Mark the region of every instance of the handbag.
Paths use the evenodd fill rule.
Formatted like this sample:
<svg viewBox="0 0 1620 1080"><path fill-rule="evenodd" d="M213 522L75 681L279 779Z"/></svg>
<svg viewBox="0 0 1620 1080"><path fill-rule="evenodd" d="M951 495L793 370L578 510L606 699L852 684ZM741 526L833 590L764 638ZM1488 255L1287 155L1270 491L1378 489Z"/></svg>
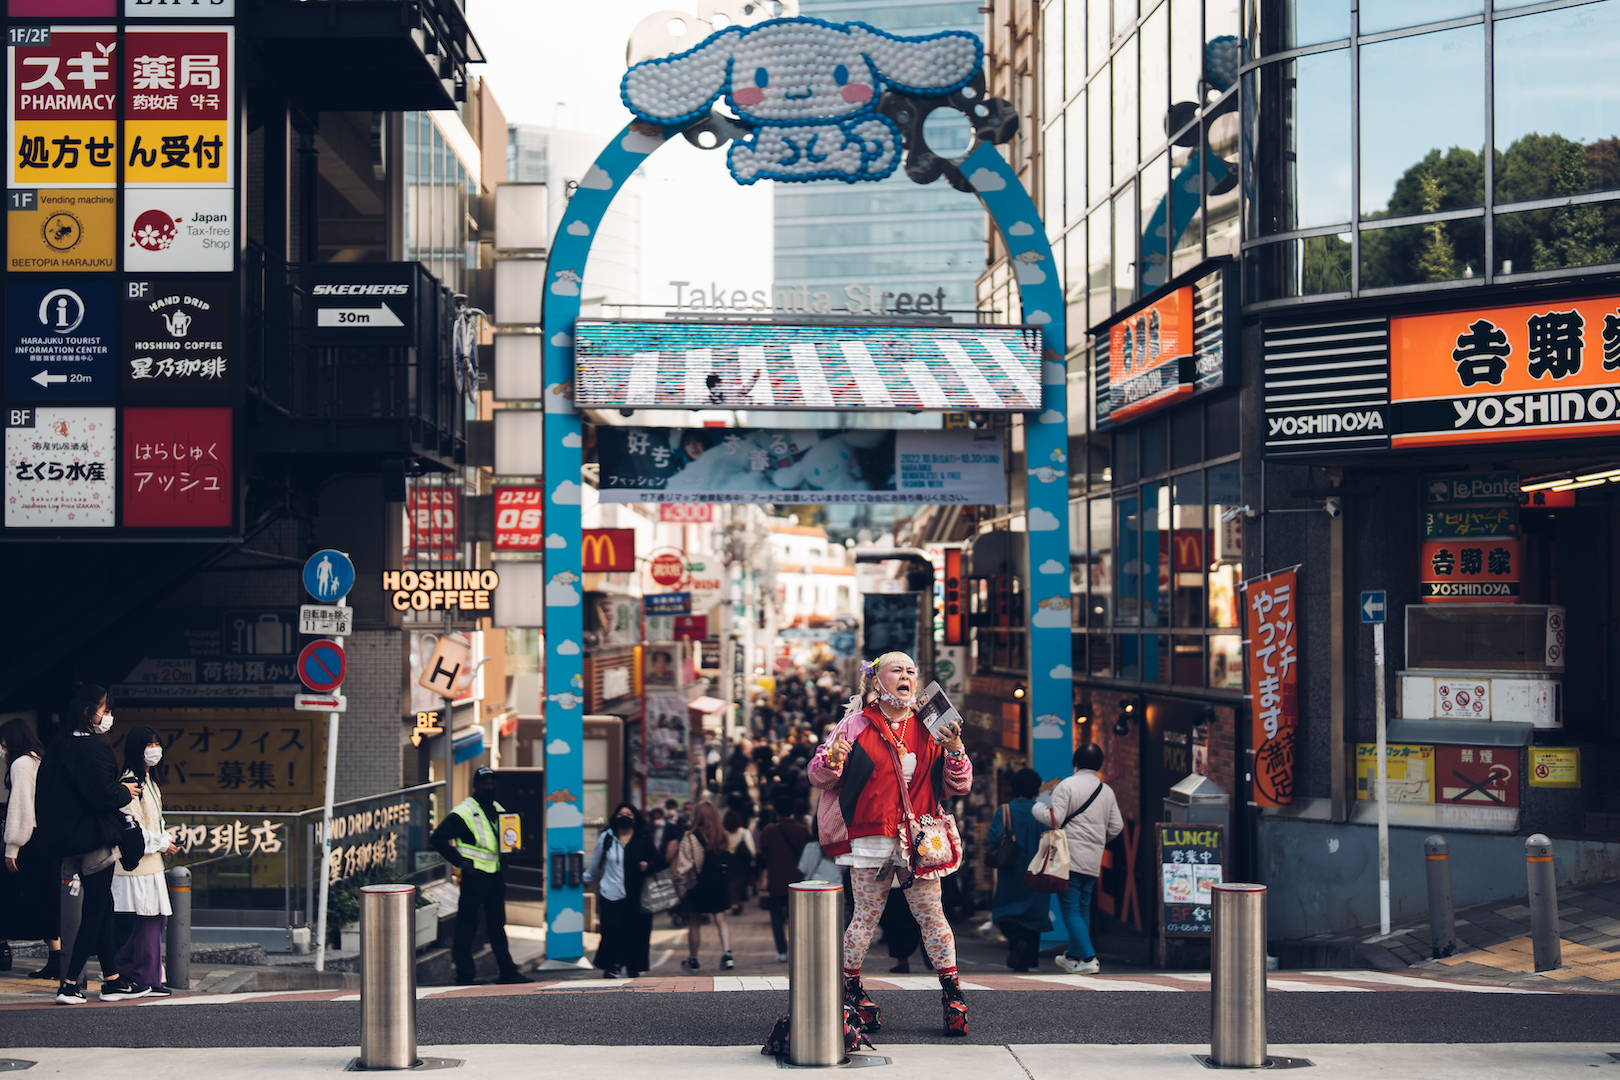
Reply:
<svg viewBox="0 0 1620 1080"><path fill-rule="evenodd" d="M119 836L115 846L119 852L119 864L126 872L134 870L146 853L145 833L137 821L126 813L119 829Z"/></svg>
<svg viewBox="0 0 1620 1080"><path fill-rule="evenodd" d="M1010 804L1005 803L1001 806L1003 821L1003 835L997 847L990 852L990 860L995 870L1004 872L1014 870L1020 861L1020 854L1017 839L1012 826Z"/></svg>
<svg viewBox="0 0 1620 1080"><path fill-rule="evenodd" d="M909 837L907 845L910 868L913 877L945 877L960 868L962 849L960 835L953 815L943 812L917 817L912 808L899 752L894 743L886 741L896 768Z"/></svg>
<svg viewBox="0 0 1620 1080"><path fill-rule="evenodd" d="M674 908L680 902L675 883L673 870L666 868L648 874L644 877L640 898L640 909L643 914L654 914Z"/></svg>
<svg viewBox="0 0 1620 1080"><path fill-rule="evenodd" d="M1072 812L1058 825L1042 834L1039 847L1024 874L1026 888L1039 893L1065 893L1069 887L1070 862L1065 830L1068 823L1085 812L1100 795L1104 786L1100 781L1098 786L1079 808Z"/></svg>

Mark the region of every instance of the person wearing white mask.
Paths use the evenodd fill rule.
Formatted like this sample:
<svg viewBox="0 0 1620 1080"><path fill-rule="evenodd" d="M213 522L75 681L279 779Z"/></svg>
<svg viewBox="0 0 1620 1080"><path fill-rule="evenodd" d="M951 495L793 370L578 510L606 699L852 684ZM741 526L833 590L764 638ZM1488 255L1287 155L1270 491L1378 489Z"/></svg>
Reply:
<svg viewBox="0 0 1620 1080"><path fill-rule="evenodd" d="M56 1000L64 1004L83 1004L87 998L79 982L92 949L98 954L102 972L101 1000L118 1000L146 996L151 988L119 977L112 934L112 879L119 856L118 845L130 804L141 796L135 783L120 782L117 760L104 735L112 728L113 718L104 688L86 684L74 692L60 728L43 758L37 777L37 828L51 852L62 858L62 874L78 877L82 901L80 924L67 961L63 967Z"/></svg>
<svg viewBox="0 0 1620 1080"><path fill-rule="evenodd" d="M162 759L163 750L159 734L150 727L138 726L131 730L125 740L125 768L121 779L137 784L141 794L128 810L143 832L145 854L134 868L126 871L121 863L115 865L112 887L114 911L133 915L135 928L114 959L120 973L136 985L152 987L148 997L167 997L172 992L163 985L162 950L166 921L172 910L165 882L164 856L178 853L164 825L161 793L152 772Z"/></svg>

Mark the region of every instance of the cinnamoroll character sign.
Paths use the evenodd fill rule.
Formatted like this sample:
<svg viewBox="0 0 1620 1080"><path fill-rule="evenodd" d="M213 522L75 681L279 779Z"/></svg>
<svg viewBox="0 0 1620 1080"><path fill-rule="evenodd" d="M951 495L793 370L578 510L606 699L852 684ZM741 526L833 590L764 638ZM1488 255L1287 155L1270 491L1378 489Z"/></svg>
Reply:
<svg viewBox="0 0 1620 1080"><path fill-rule="evenodd" d="M719 31L688 52L635 64L620 84L622 101L641 119L667 125L701 120L722 95L738 117L756 129L728 150L728 167L738 183L751 184L761 179L789 181L840 179L849 182L883 179L898 166L902 148L899 128L875 109L884 87L919 96L946 96L970 82L981 66L984 51L978 37L963 30L901 38L859 22L841 24L795 17Z"/></svg>

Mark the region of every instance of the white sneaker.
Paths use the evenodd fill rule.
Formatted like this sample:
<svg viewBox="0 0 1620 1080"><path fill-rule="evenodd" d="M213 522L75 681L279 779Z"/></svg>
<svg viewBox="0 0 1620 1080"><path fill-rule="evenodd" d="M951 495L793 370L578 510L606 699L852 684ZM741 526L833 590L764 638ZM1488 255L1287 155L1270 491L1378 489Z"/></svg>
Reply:
<svg viewBox="0 0 1620 1080"><path fill-rule="evenodd" d="M1065 952L1060 952L1054 957L1054 961L1060 969L1068 973L1073 974L1078 973L1076 969L1080 966L1078 961L1071 960Z"/></svg>
<svg viewBox="0 0 1620 1080"><path fill-rule="evenodd" d="M1072 973L1081 975L1098 973L1100 970L1100 965L1097 959L1094 958L1088 961L1070 961L1074 965L1069 969Z"/></svg>
<svg viewBox="0 0 1620 1080"><path fill-rule="evenodd" d="M784 952L776 953L776 961L780 963L788 962L788 954Z"/></svg>

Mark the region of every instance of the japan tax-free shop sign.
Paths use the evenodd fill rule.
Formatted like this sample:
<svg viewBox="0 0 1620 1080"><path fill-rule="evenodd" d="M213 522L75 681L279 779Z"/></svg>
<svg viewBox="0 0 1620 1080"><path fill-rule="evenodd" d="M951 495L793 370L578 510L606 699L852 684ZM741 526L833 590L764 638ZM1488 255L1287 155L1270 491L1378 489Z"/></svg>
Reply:
<svg viewBox="0 0 1620 1080"><path fill-rule="evenodd" d="M1391 445L1394 449L1462 444L1590 437L1620 433L1620 296L1558 301L1392 318L1390 324Z"/></svg>

